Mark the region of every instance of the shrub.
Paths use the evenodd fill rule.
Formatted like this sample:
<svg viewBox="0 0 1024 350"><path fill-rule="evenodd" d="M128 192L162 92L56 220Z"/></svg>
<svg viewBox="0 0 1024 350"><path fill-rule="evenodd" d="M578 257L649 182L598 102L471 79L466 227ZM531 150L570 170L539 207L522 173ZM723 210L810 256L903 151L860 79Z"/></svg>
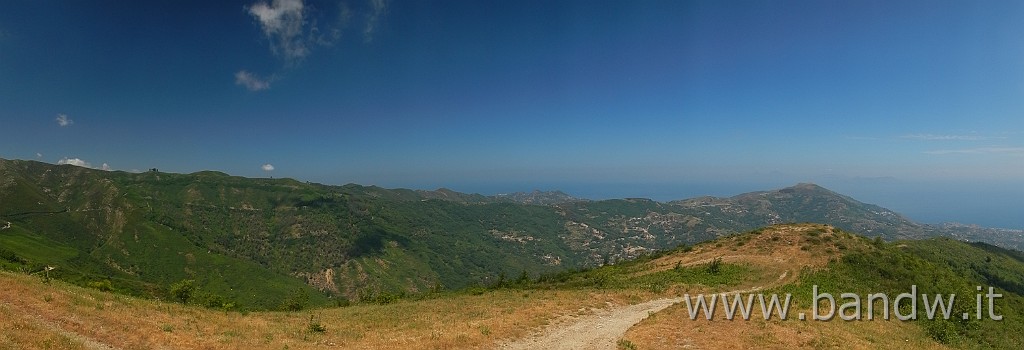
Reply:
<svg viewBox="0 0 1024 350"><path fill-rule="evenodd" d="M88 287L100 290L100 291L109 292L113 291L113 288L110 280L104 280L102 281L96 281L90 282L88 283Z"/></svg>
<svg viewBox="0 0 1024 350"><path fill-rule="evenodd" d="M374 303L381 305L385 305L394 303L402 299L400 294L389 293L387 292L383 292L379 294L374 298Z"/></svg>
<svg viewBox="0 0 1024 350"><path fill-rule="evenodd" d="M291 293L283 300L281 308L287 311L299 311L306 307L309 298L305 291L300 288Z"/></svg>
<svg viewBox="0 0 1024 350"><path fill-rule="evenodd" d="M467 292L472 295L481 295L487 292L487 288L477 285L478 286L473 286L466 289L466 293Z"/></svg>
<svg viewBox="0 0 1024 350"><path fill-rule="evenodd" d="M531 281L528 272L525 270L523 270L519 277L514 281L514 284L521 287L530 284Z"/></svg>
<svg viewBox="0 0 1024 350"><path fill-rule="evenodd" d="M170 293L173 298L183 303L188 303L194 295L197 290L194 280L189 279L187 280L183 280L171 285L170 289Z"/></svg>
<svg viewBox="0 0 1024 350"><path fill-rule="evenodd" d="M307 326L307 330L311 333L325 333L326 331L326 327L322 325L319 321L315 320L313 315L310 315L310 318Z"/></svg>
<svg viewBox="0 0 1024 350"><path fill-rule="evenodd" d="M715 275L719 274L721 270L722 259L721 257L717 257L707 264L707 272L710 274Z"/></svg>
<svg viewBox="0 0 1024 350"><path fill-rule="evenodd" d="M881 248L883 247L885 242L884 241L881 236L877 236L873 239L872 244L877 248Z"/></svg>

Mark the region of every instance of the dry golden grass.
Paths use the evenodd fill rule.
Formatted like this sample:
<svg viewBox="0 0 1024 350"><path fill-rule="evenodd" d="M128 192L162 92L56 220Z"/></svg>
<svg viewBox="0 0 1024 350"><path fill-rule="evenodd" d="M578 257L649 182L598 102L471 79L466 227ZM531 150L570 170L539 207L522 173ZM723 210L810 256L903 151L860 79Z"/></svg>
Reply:
<svg viewBox="0 0 1024 350"><path fill-rule="evenodd" d="M836 319L831 321L799 321L796 316L802 311L809 315L811 311L791 309L788 320L782 322L776 313L772 320L765 320L755 300L755 309L749 321L740 319L726 320L720 304L713 320L706 320L702 312L696 320L691 320L684 304L680 303L656 314L630 329L624 337L641 349L739 349L756 348L779 349L804 348L844 348L865 349L906 347L916 349L945 348L928 337L920 327L899 321L869 321L847 322ZM764 270L761 287L771 287L795 281L801 270L822 268L832 259L849 250L871 249L869 241L834 229L826 225L802 224L773 226L756 233L730 237L698 245L691 253L664 257L655 261L658 270L670 268L678 262L684 265L702 263L719 256L726 262L754 264ZM786 278L779 279L780 274L786 274Z"/></svg>
<svg viewBox="0 0 1024 350"><path fill-rule="evenodd" d="M328 347L374 349L489 349L512 339L522 338L550 323L566 322L574 315L589 314L596 308L632 304L681 293L722 292L714 286L680 285L658 294L633 290L500 290L478 295L454 295L419 301L402 301L388 305L357 305L348 307L297 312L224 312L105 293L57 282L45 285L36 277L0 272L0 349L83 349L106 345L123 349L179 348L186 349L295 349ZM756 312L751 321L689 320L685 307L676 304L633 327L624 337L642 349L711 348L745 348L844 347L865 348L892 347L939 348L911 324L881 321L861 322L764 321ZM750 265L757 273L729 289L768 288L793 281L804 267L820 268L847 249L866 249L868 242L822 225L787 225L768 228L759 233L734 236L698 245L691 252L669 255L650 262L640 274L705 263L719 257L728 263ZM312 332L309 327L310 318L326 328L326 332Z"/></svg>
<svg viewBox="0 0 1024 350"><path fill-rule="evenodd" d="M48 285L31 276L0 272L0 310L3 314L0 342L4 347L22 349L47 348L82 348L82 343L103 344L122 349L178 348L199 349L295 349L325 347L383 349L409 349L492 348L502 341L521 337L562 316L588 313L595 308L634 303L650 299L653 295L643 292L619 291L525 291L503 290L477 295L459 295L419 301L402 301L388 305L359 305L341 308L292 312L254 312L246 314L218 311L110 294L57 282ZM322 333L309 331L310 316L327 330Z"/></svg>
<svg viewBox="0 0 1024 350"><path fill-rule="evenodd" d="M31 348L60 349L85 349L83 343L46 326L35 320L31 316L18 313L5 304L0 304L0 350Z"/></svg>
<svg viewBox="0 0 1024 350"><path fill-rule="evenodd" d="M811 348L876 349L881 348L946 349L926 335L921 328L909 323L893 320L887 321L881 320L848 322L839 320L825 321L801 321L792 316L799 312L810 311L792 309L789 319L785 321L779 320L777 313L772 320L764 320L760 310L753 311L750 321L740 319L726 320L720 309L713 320L705 320L702 313L697 320L690 320L685 306L677 304L640 323L623 336L641 349L780 349Z"/></svg>
<svg viewBox="0 0 1024 350"><path fill-rule="evenodd" d="M841 252L837 245L841 244L845 246L856 245L858 240L847 234L839 233L831 226L812 224L803 224L799 225L779 225L766 228L757 233L748 233L726 237L697 245L688 253L666 256L655 260L649 273L673 268L678 262L685 266L707 262L720 256L724 262L741 263L749 263L765 268L772 268L777 271L798 270L803 266L818 267L824 266L832 257L838 257ZM817 238L819 242L815 244L809 243L808 240ZM817 232L813 237L811 232Z"/></svg>

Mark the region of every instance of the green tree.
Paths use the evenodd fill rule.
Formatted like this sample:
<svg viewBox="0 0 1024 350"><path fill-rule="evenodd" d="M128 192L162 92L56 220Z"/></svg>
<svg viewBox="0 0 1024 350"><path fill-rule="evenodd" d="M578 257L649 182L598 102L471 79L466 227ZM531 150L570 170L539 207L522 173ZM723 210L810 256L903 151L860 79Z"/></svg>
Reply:
<svg viewBox="0 0 1024 350"><path fill-rule="evenodd" d="M197 290L194 280L188 279L177 282L171 285L170 289L170 293L172 297L178 300L183 303L188 303L189 301L194 295Z"/></svg>
<svg viewBox="0 0 1024 350"><path fill-rule="evenodd" d="M309 297L303 289L300 288L289 294L283 301L281 308L288 311L299 311L306 307Z"/></svg>

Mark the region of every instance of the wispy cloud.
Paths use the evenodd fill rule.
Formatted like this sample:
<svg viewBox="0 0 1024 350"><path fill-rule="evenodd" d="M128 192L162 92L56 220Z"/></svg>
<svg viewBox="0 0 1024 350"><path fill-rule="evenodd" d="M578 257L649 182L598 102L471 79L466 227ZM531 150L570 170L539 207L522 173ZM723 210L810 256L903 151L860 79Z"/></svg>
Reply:
<svg viewBox="0 0 1024 350"><path fill-rule="evenodd" d="M371 9L366 18L366 22L363 33L365 42L370 42L373 40L373 36L378 26L378 24L382 16L386 13L388 6L388 0L370 0Z"/></svg>
<svg viewBox="0 0 1024 350"><path fill-rule="evenodd" d="M870 141L879 140L879 138L878 137L864 136L845 136L845 139L850 140L866 140Z"/></svg>
<svg viewBox="0 0 1024 350"><path fill-rule="evenodd" d="M962 149L951 150L947 150L925 151L926 154L940 155L961 154L999 154L1020 155L1024 155L1024 147L982 147L978 148Z"/></svg>
<svg viewBox="0 0 1024 350"><path fill-rule="evenodd" d="M353 12L349 5L345 2L339 3L339 9L337 17L337 25L333 26L330 31L331 32L333 41L327 44L332 45L334 40L335 41L341 38L342 34L342 30L347 27L353 16Z"/></svg>
<svg viewBox="0 0 1024 350"><path fill-rule="evenodd" d="M38 152L36 154L37 159L38 158L43 158L43 154L42 154Z"/></svg>
<svg viewBox="0 0 1024 350"><path fill-rule="evenodd" d="M371 42L389 8L389 0L366 0L366 6L357 6L355 12L346 1L337 1L337 12L325 11L319 6L309 6L302 0L258 0L245 8L246 14L252 17L268 41L272 54L283 60L285 69L296 67L318 47L332 47L341 40L343 31L355 15L364 19L363 36L365 42ZM252 91L269 90L272 79L263 79L253 73L243 70L236 73L236 84L243 86ZM283 76L278 72L270 76L277 77Z"/></svg>
<svg viewBox="0 0 1024 350"><path fill-rule="evenodd" d="M270 88L270 79L265 79L245 70L242 70L235 73L235 84L243 86L251 91L258 91L265 90Z"/></svg>
<svg viewBox="0 0 1024 350"><path fill-rule="evenodd" d="M259 1L248 8L248 13L257 19L264 33L271 44L271 49L274 53L283 57L287 61L292 62L300 60L308 55L310 50L304 34L305 14L306 8L302 0L273 0L272 3Z"/></svg>
<svg viewBox="0 0 1024 350"><path fill-rule="evenodd" d="M90 163L79 158L72 158L64 157L56 163L59 165L72 165L87 168L108 171L112 170L110 166L106 163L102 163L101 167L94 167Z"/></svg>
<svg viewBox="0 0 1024 350"><path fill-rule="evenodd" d="M1000 139L1004 139L1007 137L988 136L973 134L964 134L959 135L953 134L944 135L928 134L912 134L903 136L900 138L914 140L937 141L976 141Z"/></svg>
<svg viewBox="0 0 1024 350"><path fill-rule="evenodd" d="M55 120L57 120L56 121L60 127L66 127L73 124L74 122L73 120L69 118L66 114L58 114L58 115Z"/></svg>

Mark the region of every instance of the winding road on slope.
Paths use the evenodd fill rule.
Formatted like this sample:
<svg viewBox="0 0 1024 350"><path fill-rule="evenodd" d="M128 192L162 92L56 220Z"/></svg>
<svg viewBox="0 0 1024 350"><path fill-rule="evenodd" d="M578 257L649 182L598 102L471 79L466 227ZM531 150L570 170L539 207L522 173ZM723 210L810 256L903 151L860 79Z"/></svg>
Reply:
<svg viewBox="0 0 1024 350"><path fill-rule="evenodd" d="M574 320L565 320L555 323L539 333L510 343L502 344L499 348L508 350L531 349L545 349L568 350L579 349L612 350L616 349L618 340L622 338L630 328L651 315L680 302L685 298L664 298L633 305L597 310L591 315L581 316ZM723 294L749 293L765 288L758 286L746 289L723 292ZM780 284L790 274L786 270L772 285Z"/></svg>

